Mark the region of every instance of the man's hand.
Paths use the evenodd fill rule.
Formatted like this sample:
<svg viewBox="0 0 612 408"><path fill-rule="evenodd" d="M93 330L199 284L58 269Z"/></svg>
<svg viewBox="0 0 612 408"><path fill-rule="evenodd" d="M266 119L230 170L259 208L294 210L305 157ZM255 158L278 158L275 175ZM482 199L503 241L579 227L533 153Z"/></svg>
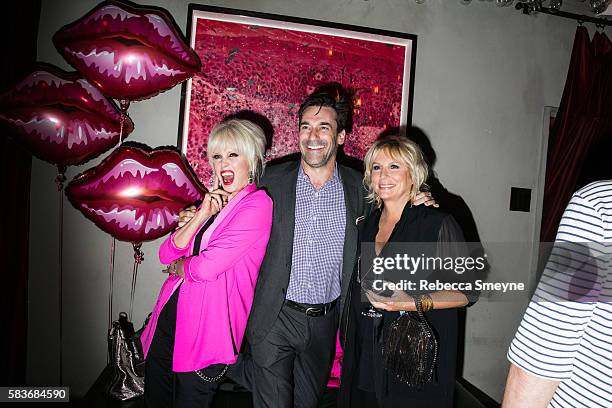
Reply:
<svg viewBox="0 0 612 408"><path fill-rule="evenodd" d="M161 272L171 274L169 275L175 274L183 278L185 274L184 269L184 264L185 258L183 257L167 266L167 268L163 269Z"/></svg>
<svg viewBox="0 0 612 408"><path fill-rule="evenodd" d="M439 206L436 202L431 193L432 192L419 192L412 201L412 204L416 206L419 205L423 204L427 206L432 206L436 208L440 207Z"/></svg>
<svg viewBox="0 0 612 408"><path fill-rule="evenodd" d="M182 278L186 277L185 276L184 266L185 258L181 258L175 262L175 266L176 274Z"/></svg>
<svg viewBox="0 0 612 408"><path fill-rule="evenodd" d="M195 216L197 210L196 206L193 206L193 205L179 212L179 219L178 228L182 228L185 225Z"/></svg>

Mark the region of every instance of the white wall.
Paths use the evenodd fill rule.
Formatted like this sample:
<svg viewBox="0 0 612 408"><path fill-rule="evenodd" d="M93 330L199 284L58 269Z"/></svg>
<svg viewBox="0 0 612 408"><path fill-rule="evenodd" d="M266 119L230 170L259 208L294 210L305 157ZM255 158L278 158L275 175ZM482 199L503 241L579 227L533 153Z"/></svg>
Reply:
<svg viewBox="0 0 612 408"><path fill-rule="evenodd" d="M436 170L442 183L451 191L462 196L474 214L482 240L486 242L528 242L514 259L492 253L493 268L501 274L515 273L529 277L533 256L531 247L536 219L534 203L538 202L542 115L544 105L558 106L567 70L575 26L571 21L544 15L527 17L511 8L497 8L493 3L476 1L467 7L456 0L429 0L421 6L410 0L224 0L201 3L270 13L330 21L417 34L418 41L413 123L426 131L438 156ZM64 383L71 386L73 395L83 395L106 363L107 296L111 239L64 201ZM28 347L28 382L34 385L48 385L58 382L58 316L57 305L58 199L54 184L55 170L51 165L34 159L32 180ZM464 376L494 398L501 398L507 366L505 353L525 303L491 303L485 299L469 311L468 318ZM151 99L131 104L129 112L137 128L129 138L154 146L175 144L178 126L180 86ZM38 44L38 59L69 69L52 45L51 37L61 26L78 18L96 5L96 1L43 1ZM145 260L141 267L136 295L134 321L140 324L153 305L163 278L156 254L159 241L144 244ZM133 257L130 244L117 243L114 295L115 314L128 308ZM534 188L531 213L508 212L510 186ZM147 4L156 4L169 10L181 28L186 29L188 1L151 1ZM99 161L68 170L68 179Z"/></svg>

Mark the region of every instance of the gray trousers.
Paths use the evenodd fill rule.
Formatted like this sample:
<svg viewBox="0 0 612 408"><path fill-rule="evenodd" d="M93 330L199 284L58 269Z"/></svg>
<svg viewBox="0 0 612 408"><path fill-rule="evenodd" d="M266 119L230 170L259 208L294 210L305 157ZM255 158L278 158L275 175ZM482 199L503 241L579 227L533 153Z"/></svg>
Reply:
<svg viewBox="0 0 612 408"><path fill-rule="evenodd" d="M338 302L325 316L311 317L284 305L267 336L259 343L252 345L249 354L242 355L235 365L228 371L228 376L252 391L254 408L316 408L325 391L335 352L335 346L339 315Z"/></svg>

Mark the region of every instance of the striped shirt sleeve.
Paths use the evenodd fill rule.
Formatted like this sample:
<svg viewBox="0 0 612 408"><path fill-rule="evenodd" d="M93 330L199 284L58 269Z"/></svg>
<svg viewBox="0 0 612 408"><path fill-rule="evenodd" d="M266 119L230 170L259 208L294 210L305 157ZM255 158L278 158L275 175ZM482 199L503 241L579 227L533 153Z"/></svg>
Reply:
<svg viewBox="0 0 612 408"><path fill-rule="evenodd" d="M541 279L509 348L507 356L509 361L535 376L558 381L570 378L574 361L586 327L592 317L602 284L605 268L605 249L602 245L604 234L604 224L600 214L589 201L577 193L572 198L563 215L552 251Z"/></svg>

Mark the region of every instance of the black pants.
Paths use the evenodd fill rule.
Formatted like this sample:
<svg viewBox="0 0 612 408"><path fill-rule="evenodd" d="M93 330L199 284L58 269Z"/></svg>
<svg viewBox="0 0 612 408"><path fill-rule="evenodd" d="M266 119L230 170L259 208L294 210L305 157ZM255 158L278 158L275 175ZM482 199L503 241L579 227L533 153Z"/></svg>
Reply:
<svg viewBox="0 0 612 408"><path fill-rule="evenodd" d="M179 289L177 289L168 301L159 316L154 336L147 356L145 368L145 385L144 396L146 407L151 408L184 408L199 407L203 408L212 406L214 396L218 388L218 384L204 381L194 372L172 372L172 360L176 321L176 311ZM203 369L204 374L209 377L213 377L220 373L225 365L215 364Z"/></svg>
<svg viewBox="0 0 612 408"><path fill-rule="evenodd" d="M251 345L251 354L243 355L239 365L249 379L241 381L251 388L254 408L316 408L325 390L335 353L335 344L339 313L337 305L324 316L310 318L303 313L284 306L270 331L264 340L259 343ZM229 376L238 379L234 372Z"/></svg>

